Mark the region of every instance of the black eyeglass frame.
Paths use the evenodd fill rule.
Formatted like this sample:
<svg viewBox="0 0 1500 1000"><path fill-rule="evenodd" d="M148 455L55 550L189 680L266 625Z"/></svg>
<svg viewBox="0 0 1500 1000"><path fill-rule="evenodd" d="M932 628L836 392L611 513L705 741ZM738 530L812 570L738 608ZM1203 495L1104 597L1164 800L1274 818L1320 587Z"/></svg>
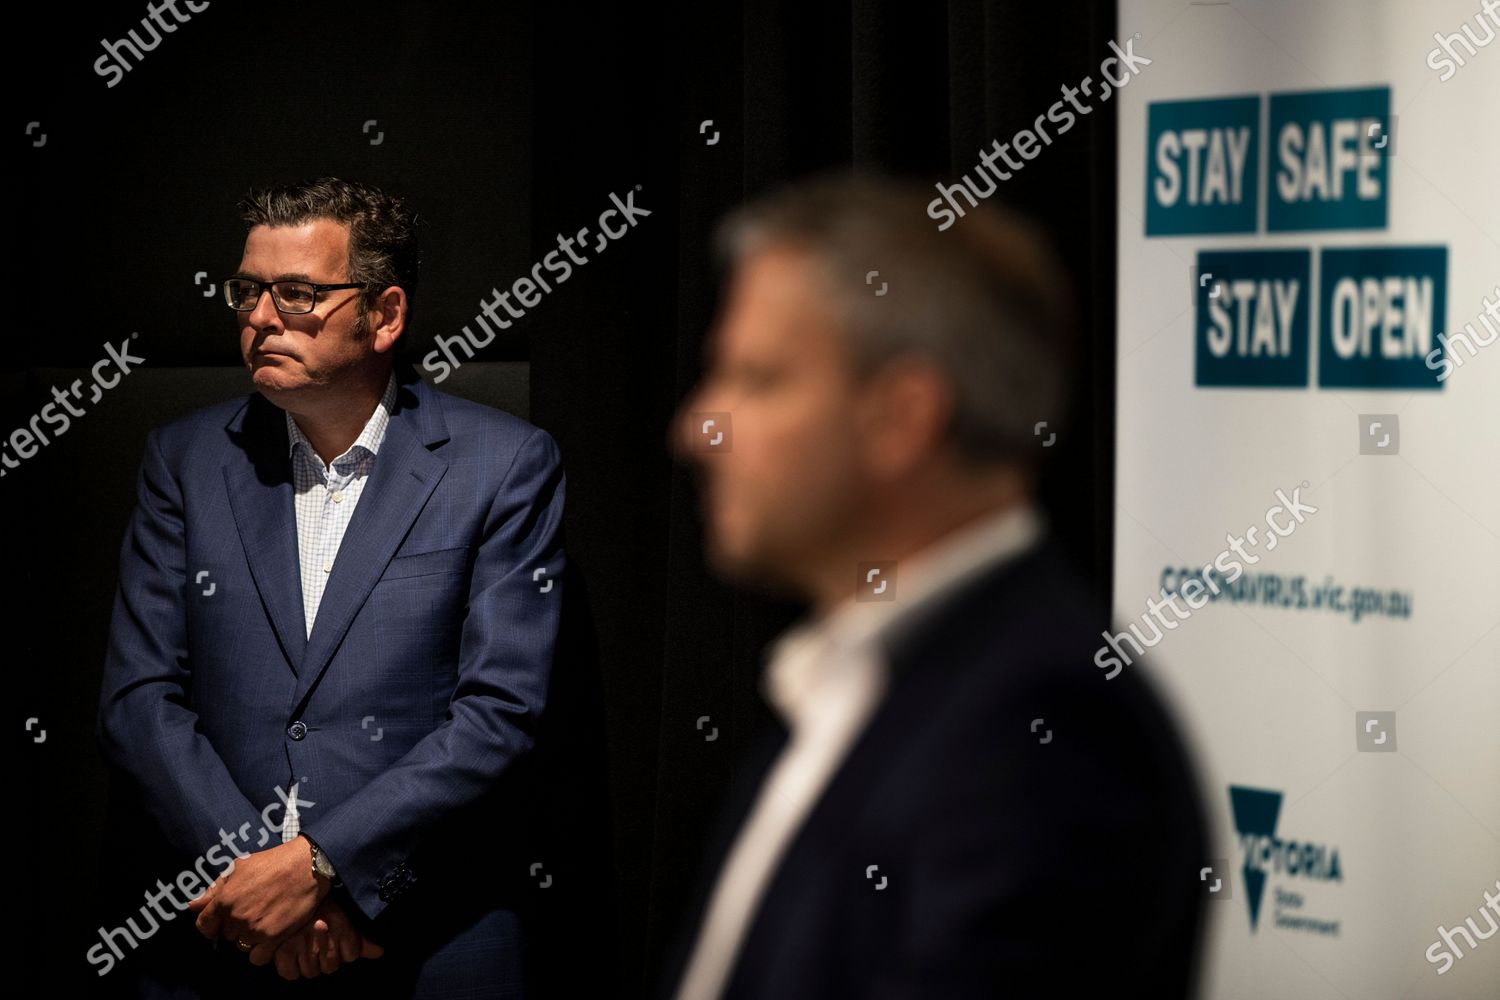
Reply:
<svg viewBox="0 0 1500 1000"><path fill-rule="evenodd" d="M237 276L225 280L223 284L225 303L236 312L244 312L253 311L264 293L270 290L273 304L280 313L291 315L304 315L312 312L316 306L319 293L329 290L370 287L373 283L367 282L333 283L316 283L293 279L286 279L270 282L262 282L256 279L241 276ZM274 288L279 285L296 285L313 289L313 299L307 310L289 310L282 307ZM252 306L242 308L234 305L231 299L230 286L232 282L247 282L258 287Z"/></svg>

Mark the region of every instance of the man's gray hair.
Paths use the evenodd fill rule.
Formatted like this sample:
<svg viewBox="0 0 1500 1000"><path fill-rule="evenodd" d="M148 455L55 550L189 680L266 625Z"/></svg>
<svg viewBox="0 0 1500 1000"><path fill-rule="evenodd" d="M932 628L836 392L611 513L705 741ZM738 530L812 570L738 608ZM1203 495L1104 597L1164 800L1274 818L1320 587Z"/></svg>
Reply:
<svg viewBox="0 0 1500 1000"><path fill-rule="evenodd" d="M972 461L1032 463L1040 453L1034 426L1044 419L1051 430L1061 425L1073 314L1068 282L1048 243L1030 224L985 202L943 232L925 212L931 188L867 175L839 173L801 182L739 208L721 223L713 241L721 263L733 266L766 247L807 251L817 264L842 324L856 372L866 376L886 361L902 355L918 355L930 361L951 380L955 404L950 436L960 455Z"/></svg>

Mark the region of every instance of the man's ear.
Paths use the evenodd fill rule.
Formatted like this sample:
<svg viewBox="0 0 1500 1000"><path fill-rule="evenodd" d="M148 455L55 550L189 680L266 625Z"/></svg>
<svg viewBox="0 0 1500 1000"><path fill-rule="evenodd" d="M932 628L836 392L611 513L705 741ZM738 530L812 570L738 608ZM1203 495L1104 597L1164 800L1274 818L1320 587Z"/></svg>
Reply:
<svg viewBox="0 0 1500 1000"><path fill-rule="evenodd" d="M883 364L869 379L864 390L868 395L870 423L867 429L870 467L877 475L896 477L942 449L954 409L953 390L946 377L931 362L918 358L895 358Z"/></svg>
<svg viewBox="0 0 1500 1000"><path fill-rule="evenodd" d="M371 310L373 347L378 354L393 350L399 339L404 333L409 303L405 290L394 285L388 287L376 297Z"/></svg>

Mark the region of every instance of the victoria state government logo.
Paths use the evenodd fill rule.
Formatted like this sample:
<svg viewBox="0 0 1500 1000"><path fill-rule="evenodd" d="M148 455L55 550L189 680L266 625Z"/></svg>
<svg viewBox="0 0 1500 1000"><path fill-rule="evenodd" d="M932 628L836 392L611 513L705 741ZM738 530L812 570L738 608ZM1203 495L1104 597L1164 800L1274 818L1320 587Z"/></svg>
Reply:
<svg viewBox="0 0 1500 1000"><path fill-rule="evenodd" d="M1243 855L1243 873L1251 933L1256 931L1268 881L1272 881L1275 927L1332 936L1339 934L1339 921L1314 918L1301 913L1305 900L1298 883L1303 881L1342 882L1343 878L1337 848L1321 843L1278 837L1276 829L1283 796L1282 792L1231 785L1229 791L1234 821Z"/></svg>

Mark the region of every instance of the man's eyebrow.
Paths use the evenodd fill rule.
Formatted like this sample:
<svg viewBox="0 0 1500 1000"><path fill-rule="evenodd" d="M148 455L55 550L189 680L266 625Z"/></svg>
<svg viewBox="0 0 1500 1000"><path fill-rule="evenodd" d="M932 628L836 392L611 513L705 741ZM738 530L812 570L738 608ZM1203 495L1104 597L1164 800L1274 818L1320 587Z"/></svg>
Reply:
<svg viewBox="0 0 1500 1000"><path fill-rule="evenodd" d="M264 279L257 275L246 271L236 271L230 278L241 278L259 281L266 283L274 281L301 281L314 284L319 283L306 273L298 272L285 272L270 279Z"/></svg>

